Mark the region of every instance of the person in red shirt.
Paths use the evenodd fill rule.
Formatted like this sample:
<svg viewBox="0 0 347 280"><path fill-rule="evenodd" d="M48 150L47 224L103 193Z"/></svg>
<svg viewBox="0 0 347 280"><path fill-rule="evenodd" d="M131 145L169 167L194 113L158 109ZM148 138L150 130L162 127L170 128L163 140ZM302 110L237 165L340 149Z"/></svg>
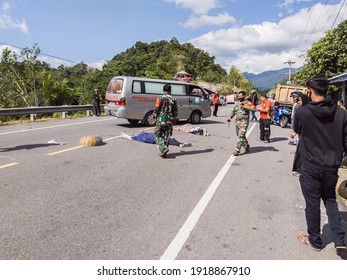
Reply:
<svg viewBox="0 0 347 280"><path fill-rule="evenodd" d="M271 134L270 128L270 124L272 103L268 100L266 94L262 94L260 98L260 102L261 101L257 110L260 112L259 124L260 130L260 139L261 141L270 142L270 132Z"/></svg>
<svg viewBox="0 0 347 280"><path fill-rule="evenodd" d="M218 108L219 104L219 94L218 90L216 90L214 95L213 96L213 116L217 117Z"/></svg>

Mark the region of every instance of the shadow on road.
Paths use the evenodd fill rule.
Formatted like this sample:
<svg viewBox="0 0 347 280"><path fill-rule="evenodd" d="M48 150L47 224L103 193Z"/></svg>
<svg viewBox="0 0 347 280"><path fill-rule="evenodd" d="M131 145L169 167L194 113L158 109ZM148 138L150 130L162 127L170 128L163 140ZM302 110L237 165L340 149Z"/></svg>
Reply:
<svg viewBox="0 0 347 280"><path fill-rule="evenodd" d="M5 152L21 150L30 150L38 148L42 148L50 146L58 146L55 144L51 144L47 143L45 144L33 144L23 145L7 148L0 148L0 152Z"/></svg>
<svg viewBox="0 0 347 280"><path fill-rule="evenodd" d="M224 119L220 121L216 120L210 120L202 119L200 123L192 126L200 126L210 124L221 124L225 123L226 125L226 117L224 121ZM116 125L122 127L127 128L135 128L133 127L142 128L149 128L144 124L140 122L139 123L134 125L129 123L118 124ZM173 126L178 126L186 124L190 123L189 122L184 120L180 120ZM154 129L154 126L153 127Z"/></svg>
<svg viewBox="0 0 347 280"><path fill-rule="evenodd" d="M166 157L166 158L171 159L173 159L180 156L187 156L197 154L207 153L212 152L215 150L213 149L207 149L203 150L187 151L176 152L174 153L168 153Z"/></svg>
<svg viewBox="0 0 347 280"><path fill-rule="evenodd" d="M272 146L254 146L256 147L251 147L250 149L250 153L258 153L268 151L278 152L279 150L275 148Z"/></svg>
<svg viewBox="0 0 347 280"><path fill-rule="evenodd" d="M277 142L284 141L288 141L288 138L284 137L273 137L275 138L271 138L271 142Z"/></svg>

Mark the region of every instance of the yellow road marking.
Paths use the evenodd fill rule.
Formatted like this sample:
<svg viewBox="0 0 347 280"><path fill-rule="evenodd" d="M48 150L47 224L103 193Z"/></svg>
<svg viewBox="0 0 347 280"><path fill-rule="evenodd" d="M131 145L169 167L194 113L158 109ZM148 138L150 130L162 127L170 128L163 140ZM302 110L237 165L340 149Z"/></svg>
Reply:
<svg viewBox="0 0 347 280"><path fill-rule="evenodd" d="M84 147L82 146L75 146L77 147L73 147L68 149L62 150L55 152L47 154L48 156L49 154L49 156L58 154L66 152L77 149Z"/></svg>
<svg viewBox="0 0 347 280"><path fill-rule="evenodd" d="M75 147L71 147L73 148L66 149L51 153L47 154L49 156L55 155L66 152L77 149L85 147L83 146L77 146ZM122 138L121 134L120 136L119 134L118 136L112 137L105 139L102 140L104 141L108 141L120 138ZM147 128L139 130L141 132L154 129L154 127L151 127Z"/></svg>
<svg viewBox="0 0 347 280"><path fill-rule="evenodd" d="M120 138L123 136L120 135L118 136L117 136L105 139L102 141L108 141Z"/></svg>
<svg viewBox="0 0 347 280"><path fill-rule="evenodd" d="M154 129L154 127L150 127L148 128L146 128L138 131L142 132L140 131L145 131Z"/></svg>
<svg viewBox="0 0 347 280"><path fill-rule="evenodd" d="M13 166L20 164L18 163L12 163L8 164L0 166L0 170L1 169Z"/></svg>

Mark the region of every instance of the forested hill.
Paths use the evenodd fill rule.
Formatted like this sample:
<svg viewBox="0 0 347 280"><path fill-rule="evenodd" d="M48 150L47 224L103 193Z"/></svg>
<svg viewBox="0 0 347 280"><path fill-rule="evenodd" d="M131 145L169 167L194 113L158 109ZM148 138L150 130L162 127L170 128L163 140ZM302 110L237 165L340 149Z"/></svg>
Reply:
<svg viewBox="0 0 347 280"><path fill-rule="evenodd" d="M193 75L194 78L198 77L203 80L210 82L218 82L225 78L227 74L225 70L219 65L214 63L214 57L212 57L206 52L200 49L196 48L190 43L180 44L175 37L169 41L162 40L150 43L137 42L133 47L117 55L104 66L105 71L113 75L124 75L146 77L165 79L172 79L176 72L183 70Z"/></svg>
<svg viewBox="0 0 347 280"><path fill-rule="evenodd" d="M251 73L245 72L243 74L244 77L250 81L261 91L266 91L277 85L277 84L282 82L288 78L288 68L283 68L285 69L266 71L256 75ZM295 74L300 68L298 69L292 69L292 73Z"/></svg>
<svg viewBox="0 0 347 280"><path fill-rule="evenodd" d="M39 106L53 106L83 104L90 104L93 97L92 93L94 88L99 88L101 92L105 92L111 78L118 75L154 78L172 80L176 72L183 70L189 72L194 77L210 84L217 84L222 83L230 85L236 82L236 86L247 84L241 74L235 68L232 75L227 75L226 70L214 62L215 58L204 51L195 47L189 43L181 44L174 38L169 41L162 40L150 43L137 42L134 46L116 55L104 65L101 70L93 68L82 62L71 67L67 67L62 65L57 68L52 68L49 64L39 61L40 49L36 43L32 49L26 48L18 55L10 49L4 49L0 65L0 108ZM227 87L224 91L230 91Z"/></svg>

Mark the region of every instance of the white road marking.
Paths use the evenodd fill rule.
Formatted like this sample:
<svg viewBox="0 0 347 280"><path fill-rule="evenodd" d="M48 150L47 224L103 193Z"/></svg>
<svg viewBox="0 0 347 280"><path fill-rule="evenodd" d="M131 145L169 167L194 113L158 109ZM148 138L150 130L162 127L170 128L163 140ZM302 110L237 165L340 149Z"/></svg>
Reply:
<svg viewBox="0 0 347 280"><path fill-rule="evenodd" d="M159 260L174 260L184 245L190 235L191 232L197 223L199 219L225 176L236 158L232 154L226 163L212 182L202 197L189 216L177 234ZM256 124L255 122L247 132L246 137L250 135Z"/></svg>
<svg viewBox="0 0 347 280"><path fill-rule="evenodd" d="M48 129L64 127L68 126L72 126L76 125L93 123L98 122L113 120L115 120L115 118L113 117L111 118L104 118L92 121L87 121L83 122L66 124L62 125L51 126L38 128L26 129L21 130L13 131L8 132L0 133L0 135L5 135L19 133L31 131L43 130Z"/></svg>

